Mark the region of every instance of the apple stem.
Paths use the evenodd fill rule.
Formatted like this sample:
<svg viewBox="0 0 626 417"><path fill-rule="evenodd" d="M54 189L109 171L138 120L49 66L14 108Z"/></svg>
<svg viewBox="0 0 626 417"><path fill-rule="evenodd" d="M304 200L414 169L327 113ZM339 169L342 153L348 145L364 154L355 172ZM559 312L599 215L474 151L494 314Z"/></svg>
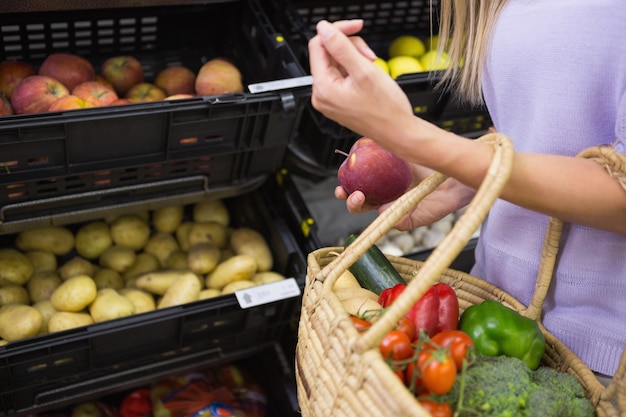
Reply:
<svg viewBox="0 0 626 417"><path fill-rule="evenodd" d="M345 152L339 149L335 149L335 153L340 154L346 157L350 156Z"/></svg>

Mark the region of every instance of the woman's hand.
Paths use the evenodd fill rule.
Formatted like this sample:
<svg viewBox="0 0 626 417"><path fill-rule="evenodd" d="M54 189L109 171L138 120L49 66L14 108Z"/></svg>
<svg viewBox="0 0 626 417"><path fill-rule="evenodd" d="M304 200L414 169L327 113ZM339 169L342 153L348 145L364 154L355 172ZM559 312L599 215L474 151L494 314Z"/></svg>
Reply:
<svg viewBox="0 0 626 417"><path fill-rule="evenodd" d="M309 41L310 66L313 82L311 103L314 107L327 117L363 136L367 136L380 142L384 147L385 139L402 137L404 131L413 124L415 118L411 104L405 94L394 79L373 63L375 55L361 38L350 36L362 29L362 21L343 21L332 23L320 21L317 26L317 35Z"/></svg>
<svg viewBox="0 0 626 417"><path fill-rule="evenodd" d="M475 193L473 189L464 185L452 178L448 178L430 194L423 199L412 212L408 214L396 224L395 228L401 231L412 230L420 226L429 225L441 219L447 215L467 205ZM356 191L349 195L341 186L336 186L334 193L335 197L341 200L345 200L347 209L351 213L362 213L367 211L376 210L381 213L389 207L392 203L376 206L365 204L365 195L360 191ZM411 165L414 179L411 187L415 186L433 172L432 170L416 165Z"/></svg>

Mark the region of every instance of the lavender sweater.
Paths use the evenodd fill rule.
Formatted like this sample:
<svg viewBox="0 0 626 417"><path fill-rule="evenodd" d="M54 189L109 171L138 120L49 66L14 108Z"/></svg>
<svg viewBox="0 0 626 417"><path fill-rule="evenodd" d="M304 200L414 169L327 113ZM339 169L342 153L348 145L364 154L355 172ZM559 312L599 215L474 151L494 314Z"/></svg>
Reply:
<svg viewBox="0 0 626 417"><path fill-rule="evenodd" d="M584 148L599 144L614 144L620 152L626 153L626 0L509 0L496 26L483 78L484 96L496 129L513 139L516 151L552 154L574 155ZM615 372L621 354L626 345L626 236L574 225L566 224L554 282L545 301L544 323L551 332L573 350L593 371L611 375ZM476 253L477 262L472 273L494 283L527 305L532 295L548 218L498 199L483 225Z"/></svg>

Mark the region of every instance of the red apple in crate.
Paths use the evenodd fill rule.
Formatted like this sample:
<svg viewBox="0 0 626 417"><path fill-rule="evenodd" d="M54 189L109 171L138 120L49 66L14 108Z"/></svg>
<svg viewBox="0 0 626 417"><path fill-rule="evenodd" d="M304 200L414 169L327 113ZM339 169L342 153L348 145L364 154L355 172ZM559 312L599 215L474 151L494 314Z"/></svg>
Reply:
<svg viewBox="0 0 626 417"><path fill-rule="evenodd" d="M61 97L69 95L69 90L60 82L52 77L41 75L35 75L25 78L15 89L11 99L11 103L16 114L25 114L42 112L46 112L52 103Z"/></svg>
<svg viewBox="0 0 626 417"><path fill-rule="evenodd" d="M203 65L200 69L196 77L195 89L197 95L215 95L229 93L236 93L243 92L242 77L238 68L230 61L224 58L214 58Z"/></svg>
<svg viewBox="0 0 626 417"><path fill-rule="evenodd" d="M10 99L15 88L24 78L37 74L35 67L28 63L20 61L7 60L0 63L0 94L4 94L9 99Z"/></svg>
<svg viewBox="0 0 626 417"><path fill-rule="evenodd" d="M162 100L166 98L166 94L158 87L151 83L144 83L146 82L135 85L126 93L125 99L126 98L133 102L141 102Z"/></svg>
<svg viewBox="0 0 626 417"><path fill-rule="evenodd" d="M0 94L0 116L9 116L14 114L13 108L10 101L5 94Z"/></svg>
<svg viewBox="0 0 626 417"><path fill-rule="evenodd" d="M181 94L176 94L168 96L163 100L174 100L183 99L192 98L195 96L192 94L187 94L179 93Z"/></svg>
<svg viewBox="0 0 626 417"><path fill-rule="evenodd" d="M144 81L144 73L143 68L139 60L132 56L126 55L122 55L109 58L102 63L101 72L102 76L112 85L116 92L120 97L125 95L132 87Z"/></svg>
<svg viewBox="0 0 626 417"><path fill-rule="evenodd" d="M189 68L182 66L171 66L173 67L168 67L160 71L155 78L154 83L156 85L164 91L167 96L171 96L177 94L195 94L195 85L196 75Z"/></svg>
<svg viewBox="0 0 626 417"><path fill-rule="evenodd" d="M114 90L97 81L87 81L78 85L72 90L71 94L75 96L79 97L95 106L106 106L118 99L118 97Z"/></svg>
<svg viewBox="0 0 626 417"><path fill-rule="evenodd" d="M378 205L390 202L396 199L406 192L412 182L412 174L408 163L392 153L381 147L373 140L362 136L354 143L338 170L338 182L349 195L358 190L364 193L367 204Z"/></svg>
<svg viewBox="0 0 626 417"><path fill-rule="evenodd" d="M100 75L96 75L93 80L99 83L100 83L106 87L115 91L115 89L111 83L104 78L104 76Z"/></svg>
<svg viewBox="0 0 626 417"><path fill-rule="evenodd" d="M47 111L58 111L79 109L95 107L95 105L87 101L80 97L73 95L69 95L62 97L51 103Z"/></svg>
<svg viewBox="0 0 626 417"><path fill-rule="evenodd" d="M65 53L52 53L46 57L39 69L39 74L49 76L58 80L70 91L79 84L86 81L92 81L95 76L94 68L90 62L84 58L75 54Z"/></svg>
<svg viewBox="0 0 626 417"><path fill-rule="evenodd" d="M134 103L132 101L126 98L117 98L119 99L115 100L108 105L112 106L123 105Z"/></svg>

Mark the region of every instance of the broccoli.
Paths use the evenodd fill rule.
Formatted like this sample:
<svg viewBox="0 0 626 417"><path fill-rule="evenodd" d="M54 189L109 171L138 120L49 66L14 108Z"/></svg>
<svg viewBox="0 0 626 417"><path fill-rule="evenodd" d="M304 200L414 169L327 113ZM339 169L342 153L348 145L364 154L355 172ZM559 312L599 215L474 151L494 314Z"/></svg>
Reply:
<svg viewBox="0 0 626 417"><path fill-rule="evenodd" d="M456 416L461 417L473 416L510 417L564 417L595 416L595 408L586 398L582 385L571 375L559 372L551 368L542 366L536 371L531 370L521 359L505 356L492 356L476 355L473 361L458 377L452 390L446 395L436 397L440 401L447 401L456 411Z"/></svg>
<svg viewBox="0 0 626 417"><path fill-rule="evenodd" d="M595 411L594 407L586 397L583 387L580 383L573 375L555 370L555 369L545 366L541 366L531 374L532 381L536 386L532 393L528 402L528 415L538 415L572 417L578 417L595 416Z"/></svg>

